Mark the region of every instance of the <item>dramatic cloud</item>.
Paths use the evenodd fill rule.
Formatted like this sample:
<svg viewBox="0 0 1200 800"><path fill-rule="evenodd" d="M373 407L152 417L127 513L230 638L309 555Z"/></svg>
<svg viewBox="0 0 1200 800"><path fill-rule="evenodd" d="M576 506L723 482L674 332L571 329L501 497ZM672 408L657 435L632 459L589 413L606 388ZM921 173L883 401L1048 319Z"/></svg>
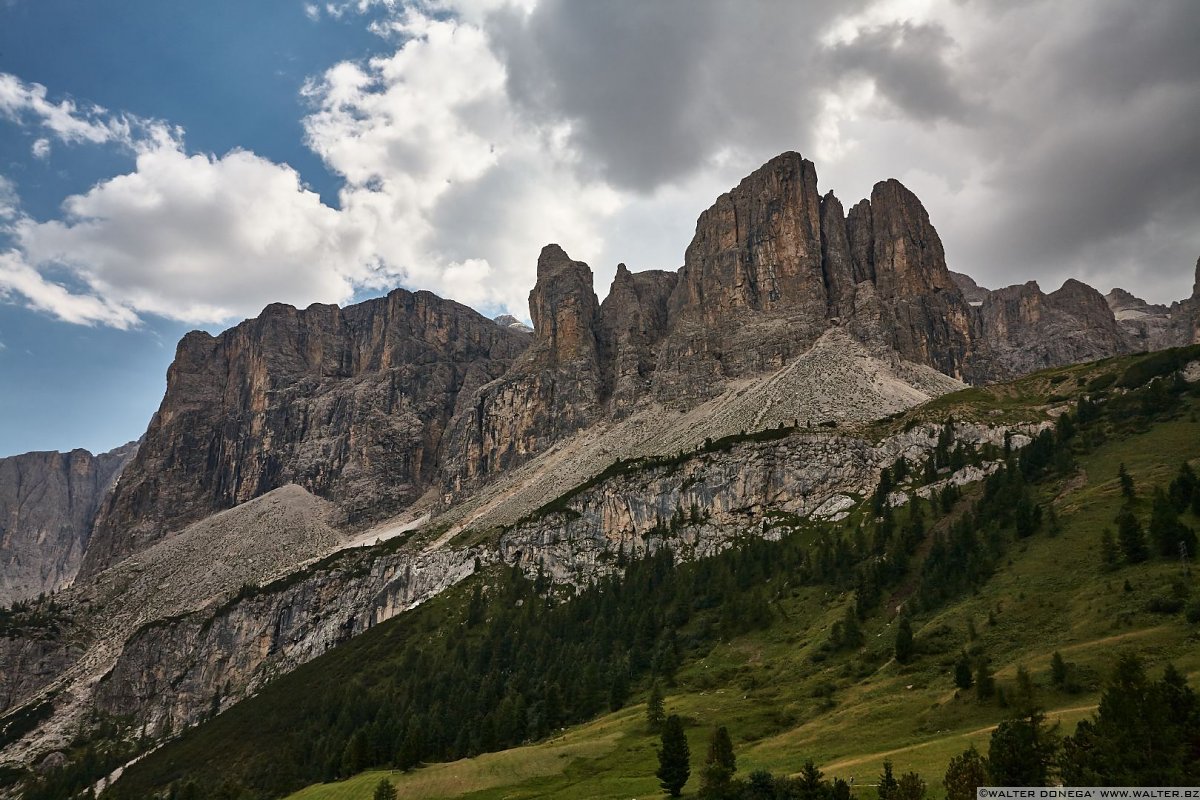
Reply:
<svg viewBox="0 0 1200 800"><path fill-rule="evenodd" d="M819 109L819 97L830 76L818 34L841 14L849 13L863 3L837 2L732 4L718 0L668 0L625 7L619 15L603 4L543 0L528 14L510 12L489 18L497 46L509 66L509 91L521 107L549 120L569 121L572 143L586 154L588 167L620 186L645 192L686 179L734 151L753 154L755 159L806 143Z"/></svg>
<svg viewBox="0 0 1200 800"><path fill-rule="evenodd" d="M387 0L340 0L297 7L316 23L357 14L389 43L385 56L334 64L307 83L306 143L343 182L336 207L325 206L290 167L252 153L194 154L165 126L51 97L45 88L0 74L0 115L38 129L37 157L62 144L116 144L137 153L136 168L65 201L63 218L38 221L21 214L12 191L0 192L0 220L11 242L0 263L0 293L75 322L127 326L149 313L195 322L224 322L255 313L268 302L343 302L360 290L399 285L435 291L483 309L523 314L539 247L553 240L593 266L601 294L619 259L636 269L679 266L697 214L750 170L783 150L796 149L816 161L821 183L850 205L886 177L900 178L922 198L944 239L950 265L993 287L1037 278L1049 289L1074 276L1106 289L1118 283L1159 302L1187 295L1199 246L1200 62L1193 54L1200 4L1187 0L1142 4L1097 0L1070 10L1051 0L868 0L792 3L671 0L620 7L555 0L428 0L413 6Z"/></svg>
<svg viewBox="0 0 1200 800"><path fill-rule="evenodd" d="M303 188L295 171L238 150L221 157L189 156L171 146L140 153L134 172L104 182L65 203L65 220L38 223L24 217L13 226L13 236L20 251L20 263L12 256L0 266L0 281L31 299L34 304L71 321L129 325L144 311L188 322L211 322L256 314L269 299L305 305L317 298L344 303L367 277L362 237L342 215L322 204L316 194ZM34 270L67 270L85 294L71 293ZM82 305L83 296L103 301Z"/></svg>

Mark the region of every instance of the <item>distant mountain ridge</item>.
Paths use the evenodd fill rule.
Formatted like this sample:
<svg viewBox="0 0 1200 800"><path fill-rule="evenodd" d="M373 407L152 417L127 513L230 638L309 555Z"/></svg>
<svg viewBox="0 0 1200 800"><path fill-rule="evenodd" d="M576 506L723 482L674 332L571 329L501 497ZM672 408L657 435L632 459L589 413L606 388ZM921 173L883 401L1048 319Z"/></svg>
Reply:
<svg viewBox="0 0 1200 800"><path fill-rule="evenodd" d="M687 410L723 392L734 382L777 370L811 348L827 329L842 328L877 354L922 364L973 384L1001 380L1039 369L1130 352L1186 344L1200 339L1200 294L1168 307L1148 305L1120 289L1106 297L1074 279L1048 295L1035 283L985 290L965 275L949 272L940 238L920 200L897 180L882 181L846 214L834 193L819 195L813 163L790 151L767 162L701 214L681 270L633 272L620 265L604 304L597 302L590 268L553 244L543 249L529 303L533 332L509 314L490 321L470 309L426 292L397 292L342 309L317 304L303 311L279 304L216 337L194 331L180 342L163 402L124 480L100 507L81 572L89 576L190 523L291 482L344 506L352 519L380 519L425 496L447 504L577 432L655 404Z"/></svg>
<svg viewBox="0 0 1200 800"><path fill-rule="evenodd" d="M645 548L683 499L679 483L625 508L599 500L586 538L541 513L566 494L632 462L693 458L707 469L712 443L799 434L789 467L777 468L778 447L762 447L752 486L741 462L696 482L692 491L732 497L722 514L722 537L781 501L798 514L836 513L840 492L867 492L898 446L928 450L938 439L935 427L883 444L827 435L892 415L956 390L1061 365L1200 341L1200 292L1166 309L1070 281L1048 295L1034 282L992 291L948 269L940 238L918 198L895 179L881 182L847 213L833 193L819 195L813 164L787 152L755 171L701 214L681 270L633 272L620 264L604 303L597 300L591 269L554 243L541 250L530 300L531 331L428 293L402 290L346 308L316 304L302 311L279 303L215 337L194 331L180 341L164 398L139 448L104 474L83 480L92 493L45 494L44 514L76 520L61 544L39 550L43 528L27 514L5 530L6 540L57 564L43 592L78 577L60 600L71 605L72 637L0 638L0 709L54 706L50 722L4 750L23 759L67 744L90 707L135 720L152 731L192 724L223 703L470 575L480 563L557 564L555 578L579 582L605 568L612 549ZM343 550L395 539L325 572L313 566ZM1021 432L1001 421L987 420L991 440ZM38 593L25 583L10 598Z"/></svg>

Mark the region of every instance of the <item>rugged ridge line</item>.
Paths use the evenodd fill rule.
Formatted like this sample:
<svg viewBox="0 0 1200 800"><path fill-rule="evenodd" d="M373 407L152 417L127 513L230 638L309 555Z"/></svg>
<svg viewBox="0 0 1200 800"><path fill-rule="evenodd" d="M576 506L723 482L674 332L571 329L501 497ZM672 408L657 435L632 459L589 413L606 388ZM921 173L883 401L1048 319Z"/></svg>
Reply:
<svg viewBox="0 0 1200 800"><path fill-rule="evenodd" d="M168 373L166 396L150 424L145 443L101 511L80 574L91 575L188 524L292 482L344 506L352 521L390 515L415 500L435 481L442 438L461 401L471 397L479 387L500 376L528 345L529 337L514 328L502 327L464 306L426 292L394 291L387 296L344 308L315 304L302 311L282 304L268 306L262 314L214 337L197 330L183 337Z"/></svg>
<svg viewBox="0 0 1200 800"><path fill-rule="evenodd" d="M684 412L719 395L736 382L777 371L807 351L831 328L844 328L881 358L898 356L973 383L1000 380L1045 367L1190 341L1197 336L1197 299L1172 307L1168 323L1140 336L1119 321L1099 293L1074 280L1047 296L1035 283L989 292L950 274L940 238L920 200L896 179L882 181L846 215L836 195L819 195L815 166L794 151L772 158L701 214L679 273L618 271L604 304L597 303L590 268L553 244L542 249L530 298L531 337L507 320L497 324L433 294L403 292L343 309L318 305L302 311L279 305L215 338L196 332L185 337L169 374L167 394L127 478L104 506L82 569L88 575L197 519L292 481L343 506L352 520L385 517L431 492L425 502L442 509L581 431L619 421L655 404Z"/></svg>

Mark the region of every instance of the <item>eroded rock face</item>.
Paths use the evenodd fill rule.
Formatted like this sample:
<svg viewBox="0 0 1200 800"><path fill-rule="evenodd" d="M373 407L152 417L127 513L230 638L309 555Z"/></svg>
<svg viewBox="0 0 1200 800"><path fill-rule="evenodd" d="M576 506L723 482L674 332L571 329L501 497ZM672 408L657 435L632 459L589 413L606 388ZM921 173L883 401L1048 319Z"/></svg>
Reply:
<svg viewBox="0 0 1200 800"><path fill-rule="evenodd" d="M869 321L851 325L867 340L879 338L909 360L925 364L954 377L967 377L967 361L971 346L971 325L968 305L948 272L940 238L929 220L928 214L914 194L894 179L875 184L869 204L858 203L848 224L853 258L862 263L857 269L874 277L873 302L879 304L879 311L867 314ZM870 301L864 297L858 304L865 307Z"/></svg>
<svg viewBox="0 0 1200 800"><path fill-rule="evenodd" d="M841 318L852 314L856 284L872 278L866 275L856 276L844 210L838 198L830 191L821 199L820 210L823 269L830 309L836 317Z"/></svg>
<svg viewBox="0 0 1200 800"><path fill-rule="evenodd" d="M168 374L167 393L146 434L145 443L102 509L83 564L83 574L90 574L192 522L291 482L343 505L352 519L388 515L417 498L436 478L437 456L447 426L462 400L503 373L528 345L529 336L497 324L465 307L426 292L395 291L386 297L343 308L318 304L302 310L279 304L216 337L197 331L184 336Z"/></svg>
<svg viewBox="0 0 1200 800"><path fill-rule="evenodd" d="M583 429L626 419L647 403L686 413L745 379L773 373L792 363L833 327L843 328L881 358L899 357L972 382L1003 379L1036 369L1138 349L1137 341L1159 343L1194 339L1199 298L1172 308L1167 332L1134 336L1090 288L1071 282L1049 296L1033 285L989 292L949 272L940 238L918 198L895 179L881 182L846 214L834 194L818 195L815 167L796 153L783 153L755 171L701 214L679 273L619 270L603 306L593 292L591 270L555 244L542 250L530 299L531 337L506 318L499 324L426 293L401 292L353 307L314 306L302 312L280 305L216 338L195 332L184 339L171 369L167 397L127 478L104 506L84 565L85 574L137 550L183 524L293 481L344 506L352 519L386 516L436 486L445 506Z"/></svg>
<svg viewBox="0 0 1200 800"><path fill-rule="evenodd" d="M1131 351L1130 345L1104 299L1096 290L1075 280L1069 280L1058 290L1046 295L1034 281L989 292L979 311L982 337L989 348L990 361L980 365L981 378L994 379L1018 375L1049 367L1101 358Z"/></svg>
<svg viewBox="0 0 1200 800"><path fill-rule="evenodd" d="M974 279L965 274L951 271L950 276L962 293L965 300L972 306L980 306L989 294L989 290L978 285Z"/></svg>
<svg viewBox="0 0 1200 800"><path fill-rule="evenodd" d="M131 443L98 456L80 448L69 453L37 452L0 459L0 606L55 591L75 578L87 546L95 516L103 498L137 449L137 443Z"/></svg>
<svg viewBox="0 0 1200 800"><path fill-rule="evenodd" d="M667 329L669 300L678 279L677 273L656 270L633 273L620 263L608 294L600 309L598 339L605 376L604 390L609 402L611 417L620 420L632 412L639 399L649 394L657 360L657 348Z"/></svg>
<svg viewBox="0 0 1200 800"><path fill-rule="evenodd" d="M572 514L528 519L489 544L427 550L407 548L392 552L352 551L336 562L312 569L274 589L140 627L123 646L111 669L94 687L95 706L108 713L132 719L153 736L201 721L212 709L214 696L222 709L253 692L273 676L290 670L374 625L391 618L468 577L477 567L498 563L518 565L532 575L541 569L556 582L583 586L614 570L618 554L641 555L668 543L683 558L709 557L746 535L776 536L763 523L766 510L786 511L807 518L839 501L844 506L873 491L880 470L903 454L915 463L926 457L937 442L937 427L919 426L878 442L831 434L799 434L778 442L741 444L724 453L698 454L678 465L610 478L571 499ZM963 441L1002 443L1007 429L962 424L955 431ZM666 538L659 526L679 513L683 523ZM704 519L691 518L693 504ZM1015 430L1017 445L1027 441Z"/></svg>
<svg viewBox="0 0 1200 800"><path fill-rule="evenodd" d="M1114 288L1105 298L1134 351L1150 351L1200 342L1200 260L1198 260L1196 281L1191 298L1174 303L1169 307L1158 304L1151 304L1120 288Z"/></svg>
<svg viewBox="0 0 1200 800"><path fill-rule="evenodd" d="M711 396L723 380L778 368L811 345L827 326L828 299L822 267L820 201L813 164L792 151L773 158L701 214L670 302L669 335L659 353L654 390L660 399L671 401Z"/></svg>
<svg viewBox="0 0 1200 800"><path fill-rule="evenodd" d="M501 470L520 464L558 439L594 422L600 416L603 397L603 381L598 342L599 305L592 287L592 272L585 263L571 260L558 244L545 246L538 260L537 282L530 295L530 317L534 324L534 342L501 378L483 387L453 423L442 460L445 485L450 492L463 492Z"/></svg>

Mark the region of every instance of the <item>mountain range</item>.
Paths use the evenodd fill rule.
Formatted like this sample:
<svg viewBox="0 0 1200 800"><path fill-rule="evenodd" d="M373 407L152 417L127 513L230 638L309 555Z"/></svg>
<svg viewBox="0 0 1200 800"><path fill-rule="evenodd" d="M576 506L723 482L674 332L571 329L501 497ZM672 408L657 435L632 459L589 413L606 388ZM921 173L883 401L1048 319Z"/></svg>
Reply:
<svg viewBox="0 0 1200 800"><path fill-rule="evenodd" d="M838 519L899 456L923 456L937 445L937 425L868 436L859 427L948 393L1067 364L1200 343L1200 260L1192 296L1168 306L1151 305L1118 288L1106 295L1074 279L1048 294L1033 282L989 291L949 268L940 238L920 200L895 179L881 182L847 212L833 193L819 194L814 164L789 151L769 161L702 213L678 271L631 271L621 264L603 302L597 300L590 268L552 243L539 253L527 327L508 315L492 320L448 299L403 289L350 307L275 305L217 336L192 331L179 342L162 403L141 439L104 455L32 453L0 460L0 602L10 606L0 648L0 759L20 766L53 762L96 712L127 720L144 736L167 736L249 696L270 680L492 564L514 565L580 586L615 568L614 555L652 551L657 530L681 508L701 507L708 516L686 538L693 556L718 553L775 507L807 518ZM997 418L960 426L957 436L972 446L1031 440L1038 427ZM693 476L685 487L672 472L624 477L627 465L669 462Z"/></svg>

